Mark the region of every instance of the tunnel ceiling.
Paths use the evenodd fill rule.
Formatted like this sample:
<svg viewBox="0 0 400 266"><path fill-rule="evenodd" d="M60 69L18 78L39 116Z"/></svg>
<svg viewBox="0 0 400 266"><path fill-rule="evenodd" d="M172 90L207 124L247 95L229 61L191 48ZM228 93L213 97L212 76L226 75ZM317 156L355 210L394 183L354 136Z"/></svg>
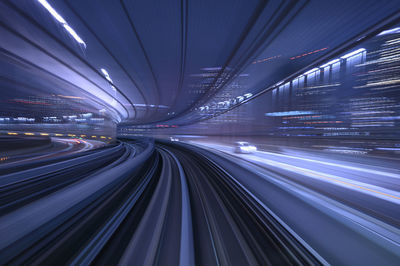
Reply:
<svg viewBox="0 0 400 266"><path fill-rule="evenodd" d="M112 118L124 125L147 124L179 121L187 123L193 118L190 114L228 88L232 96L250 91L254 94L271 85L323 58L327 58L342 46L363 38L367 33L398 19L399 13L398 1L378 1L374 0L354 1L258 1L254 0L160 1L153 0L139 1L90 0L84 1L21 0L0 2L1 70L0 84L3 95L3 108L13 104L12 100L30 96L58 95L86 99L85 103L95 110L106 109ZM240 78L240 86L234 86Z"/></svg>

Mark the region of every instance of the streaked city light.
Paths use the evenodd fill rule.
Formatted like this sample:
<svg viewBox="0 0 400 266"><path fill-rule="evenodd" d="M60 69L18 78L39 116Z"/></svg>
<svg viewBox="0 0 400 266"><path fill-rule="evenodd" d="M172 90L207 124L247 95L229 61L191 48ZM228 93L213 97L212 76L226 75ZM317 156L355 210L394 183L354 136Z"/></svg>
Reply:
<svg viewBox="0 0 400 266"><path fill-rule="evenodd" d="M341 56L341 59L345 59L349 58L358 54L366 51L367 50L363 48L359 48L361 49L358 49L349 53L345 54L346 55Z"/></svg>
<svg viewBox="0 0 400 266"><path fill-rule="evenodd" d="M315 114L315 112L313 111L290 111L286 112L279 112L267 113L264 115L269 116L275 116L279 117L283 116L287 116L304 115L308 115Z"/></svg>
<svg viewBox="0 0 400 266"><path fill-rule="evenodd" d="M321 71L320 70L319 68L314 68L304 73L304 75L307 75L317 71Z"/></svg>
<svg viewBox="0 0 400 266"><path fill-rule="evenodd" d="M340 59L336 59L332 60L327 63L320 66L321 68L325 68L326 67L334 64L340 62Z"/></svg>
<svg viewBox="0 0 400 266"><path fill-rule="evenodd" d="M393 34L400 33L400 27L397 27L395 28L383 31L379 34L377 35L380 36L388 34Z"/></svg>

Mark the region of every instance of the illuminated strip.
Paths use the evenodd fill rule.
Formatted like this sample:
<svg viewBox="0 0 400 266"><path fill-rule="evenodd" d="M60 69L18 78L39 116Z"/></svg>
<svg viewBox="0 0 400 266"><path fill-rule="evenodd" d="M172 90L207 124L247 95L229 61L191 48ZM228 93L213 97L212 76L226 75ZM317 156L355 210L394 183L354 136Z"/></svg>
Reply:
<svg viewBox="0 0 400 266"><path fill-rule="evenodd" d="M332 60L327 63L320 66L320 68L324 68L330 65L340 62L340 59L335 59L333 60Z"/></svg>
<svg viewBox="0 0 400 266"><path fill-rule="evenodd" d="M55 9L53 9L49 3L45 0L38 0L39 3L48 10L49 13L58 21L63 24L66 24L66 22L62 17L62 16L57 13Z"/></svg>
<svg viewBox="0 0 400 266"><path fill-rule="evenodd" d="M40 133L40 135L44 136L48 136L50 134L46 133Z"/></svg>
<svg viewBox="0 0 400 266"><path fill-rule="evenodd" d="M85 43L77 34L69 25L65 24L63 26L78 43L83 44L86 49L86 45Z"/></svg>
<svg viewBox="0 0 400 266"><path fill-rule="evenodd" d="M383 192L379 191L356 184L340 180L337 178L344 179L339 177L328 174L323 173L312 170L283 163L255 156L250 156L251 160L261 162L269 165L287 170L293 172L297 173L301 172L301 173L313 178L329 180L338 183L360 189L370 192L385 196L393 199L400 200L400 197Z"/></svg>
<svg viewBox="0 0 400 266"><path fill-rule="evenodd" d="M265 113L265 116L277 117L288 116L302 115L306 115L317 114L313 111L288 111L284 112L279 112Z"/></svg>
<svg viewBox="0 0 400 266"><path fill-rule="evenodd" d="M55 136L63 136L63 134L57 134L59 133L55 134Z"/></svg>
<svg viewBox="0 0 400 266"><path fill-rule="evenodd" d="M63 17L45 0L38 0L39 3L55 18L58 22L62 24L65 29L77 42L81 44L86 48L86 44L79 36L67 23Z"/></svg>
<svg viewBox="0 0 400 266"><path fill-rule="evenodd" d="M100 69L103 74L108 81L112 84L111 87L115 94L114 95L116 98L116 89L110 76L106 69L102 68ZM115 105L116 102L114 98L111 105Z"/></svg>
<svg viewBox="0 0 400 266"><path fill-rule="evenodd" d="M361 48L359 49L358 49L345 55L340 57L341 59L345 59L349 58L358 54L366 51L366 49L365 48Z"/></svg>
<svg viewBox="0 0 400 266"><path fill-rule="evenodd" d="M314 68L304 73L303 75L308 75L308 74L321 70L318 68Z"/></svg>
<svg viewBox="0 0 400 266"><path fill-rule="evenodd" d="M9 132L6 134L11 135L18 135L18 133L14 132Z"/></svg>
<svg viewBox="0 0 400 266"><path fill-rule="evenodd" d="M383 31L376 36L380 36L388 34L393 34L400 33L400 27L396 27L398 28L395 28Z"/></svg>
<svg viewBox="0 0 400 266"><path fill-rule="evenodd" d="M86 99L81 97L76 96L72 96L62 95L56 95L59 97L71 99Z"/></svg>
<svg viewBox="0 0 400 266"><path fill-rule="evenodd" d="M102 68L101 69L102 74L103 73L107 80L111 82L112 84L113 82L109 74L106 69Z"/></svg>
<svg viewBox="0 0 400 266"><path fill-rule="evenodd" d="M400 175L398 174L387 172L364 168L357 167L328 162L311 159L295 156L281 154L268 152L264 151L260 151L256 152L259 154L263 154L267 155L280 157L300 160L308 162L316 163L324 165L337 167L345 169L374 174L400 179ZM231 149L231 147L222 145L213 144L211 145L204 145L206 146L214 148L220 150Z"/></svg>
<svg viewBox="0 0 400 266"><path fill-rule="evenodd" d="M363 168L351 166L348 166L340 164L327 162L321 161L305 158L294 156L279 154L261 151L259 152L261 153L269 155L282 157L287 158L296 159L314 163L317 163L330 166L338 167L350 170L353 170L361 172L376 174L389 177L396 178L400 179L400 175L392 173Z"/></svg>
<svg viewBox="0 0 400 266"><path fill-rule="evenodd" d="M25 135L36 135L33 133L27 132L25 133L23 134Z"/></svg>

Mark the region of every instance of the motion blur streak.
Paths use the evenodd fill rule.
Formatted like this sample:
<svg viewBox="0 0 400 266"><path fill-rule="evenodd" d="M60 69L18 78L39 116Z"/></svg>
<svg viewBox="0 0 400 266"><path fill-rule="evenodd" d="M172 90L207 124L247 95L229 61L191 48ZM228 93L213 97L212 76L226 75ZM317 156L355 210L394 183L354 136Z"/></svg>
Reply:
<svg viewBox="0 0 400 266"><path fill-rule="evenodd" d="M357 197L346 204L354 208L353 216L357 209L372 217L357 215L347 223L325 212L331 208L315 209L315 205L329 204L322 197L312 202L295 199L297 194L286 190L291 186L274 183L274 173L266 171L267 176L254 168L245 166L246 161L238 163L224 153L219 155L191 145L173 145L166 141L155 143L144 139L139 141L126 140L122 143L76 154L39 160L31 162L28 169L11 168L2 168L3 174L0 180L1 190L1 203L0 231L3 237L0 241L1 258L4 263L86 264L99 262L109 264L128 264L132 261L142 264L156 264L181 265L192 264L207 265L230 264L237 261L240 265L255 264L325 264L327 257L331 264L354 260L353 252L368 252L364 257L365 261L394 263L398 258L398 238L390 236L396 229L389 224L398 213L383 213L388 224L379 230L374 205L369 212L357 207ZM323 227L329 226L340 230L333 235L325 235L323 243L311 233L308 225L311 221ZM296 176L291 175L290 179L329 197L329 186L296 180ZM296 212L304 212L303 220L286 219L294 203ZM338 253L341 247L336 244L338 237L345 237L347 251ZM282 167L279 162L275 162L273 169ZM243 155L247 160L258 155ZM346 197L346 192L342 191L337 197ZM376 239L365 242L364 237ZM387 201L385 209L392 207ZM19 163L22 168L27 163Z"/></svg>
<svg viewBox="0 0 400 266"><path fill-rule="evenodd" d="M234 261L246 264L302 264L319 263L321 258L314 255L315 251L306 249L258 204L251 201L247 193L232 183L229 175L196 150L190 151L188 147L159 144L155 148L153 142L127 142L54 162L24 171L17 171L1 177L3 215L0 219L0 231L3 237L0 241L1 257L4 263L66 263L71 260L76 263L89 263L98 260L114 264L121 258L120 264L128 264L133 260L141 264L154 264L158 261L170 265L182 265L198 263L202 265L229 264ZM77 243L83 232L92 236ZM66 172L53 174L61 168L70 169ZM171 246L175 239L182 241L180 245ZM98 168L107 161L107 166Z"/></svg>
<svg viewBox="0 0 400 266"><path fill-rule="evenodd" d="M0 0L0 265L206 265L400 265L400 0L334 0L220 0L138 1Z"/></svg>

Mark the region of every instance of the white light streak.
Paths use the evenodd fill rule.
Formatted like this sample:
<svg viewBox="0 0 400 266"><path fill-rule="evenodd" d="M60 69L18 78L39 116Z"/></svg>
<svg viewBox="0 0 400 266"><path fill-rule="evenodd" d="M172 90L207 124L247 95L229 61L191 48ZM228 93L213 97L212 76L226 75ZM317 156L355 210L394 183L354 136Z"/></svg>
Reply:
<svg viewBox="0 0 400 266"><path fill-rule="evenodd" d="M314 72L319 71L319 68L314 68L304 73L304 75L307 75Z"/></svg>
<svg viewBox="0 0 400 266"><path fill-rule="evenodd" d="M58 21L63 24L67 24L65 20L62 17L62 16L57 13L46 0L38 0L39 3L44 7L45 7L48 12Z"/></svg>
<svg viewBox="0 0 400 266"><path fill-rule="evenodd" d="M65 24L63 25L64 27L77 42L81 44L86 48L86 44L77 34L68 24Z"/></svg>
<svg viewBox="0 0 400 266"><path fill-rule="evenodd" d="M341 59L346 59L358 54L363 52L367 50L365 48L361 48L359 49L358 49L354 51L344 55L344 56L341 57Z"/></svg>
<svg viewBox="0 0 400 266"><path fill-rule="evenodd" d="M58 22L62 24L62 25L65 29L78 43L83 45L86 49L86 44L75 31L75 30L70 27L67 23L65 19L59 14L58 13L46 0L38 0L39 3L55 18Z"/></svg>
<svg viewBox="0 0 400 266"><path fill-rule="evenodd" d="M106 77L109 76L109 75L106 69L102 68L101 67L101 71Z"/></svg>
<svg viewBox="0 0 400 266"><path fill-rule="evenodd" d="M395 28L383 31L379 34L377 35L380 36L388 34L391 34L400 33L400 27L396 27L398 28Z"/></svg>
<svg viewBox="0 0 400 266"><path fill-rule="evenodd" d="M320 66L320 68L324 68L333 64L340 62L340 59L335 59L333 60L332 60L327 63Z"/></svg>
<svg viewBox="0 0 400 266"><path fill-rule="evenodd" d="M113 82L109 74L106 69L102 68L101 67L101 72L103 73L105 77L109 82L113 83ZM115 91L115 87L114 86L110 86L114 89Z"/></svg>

